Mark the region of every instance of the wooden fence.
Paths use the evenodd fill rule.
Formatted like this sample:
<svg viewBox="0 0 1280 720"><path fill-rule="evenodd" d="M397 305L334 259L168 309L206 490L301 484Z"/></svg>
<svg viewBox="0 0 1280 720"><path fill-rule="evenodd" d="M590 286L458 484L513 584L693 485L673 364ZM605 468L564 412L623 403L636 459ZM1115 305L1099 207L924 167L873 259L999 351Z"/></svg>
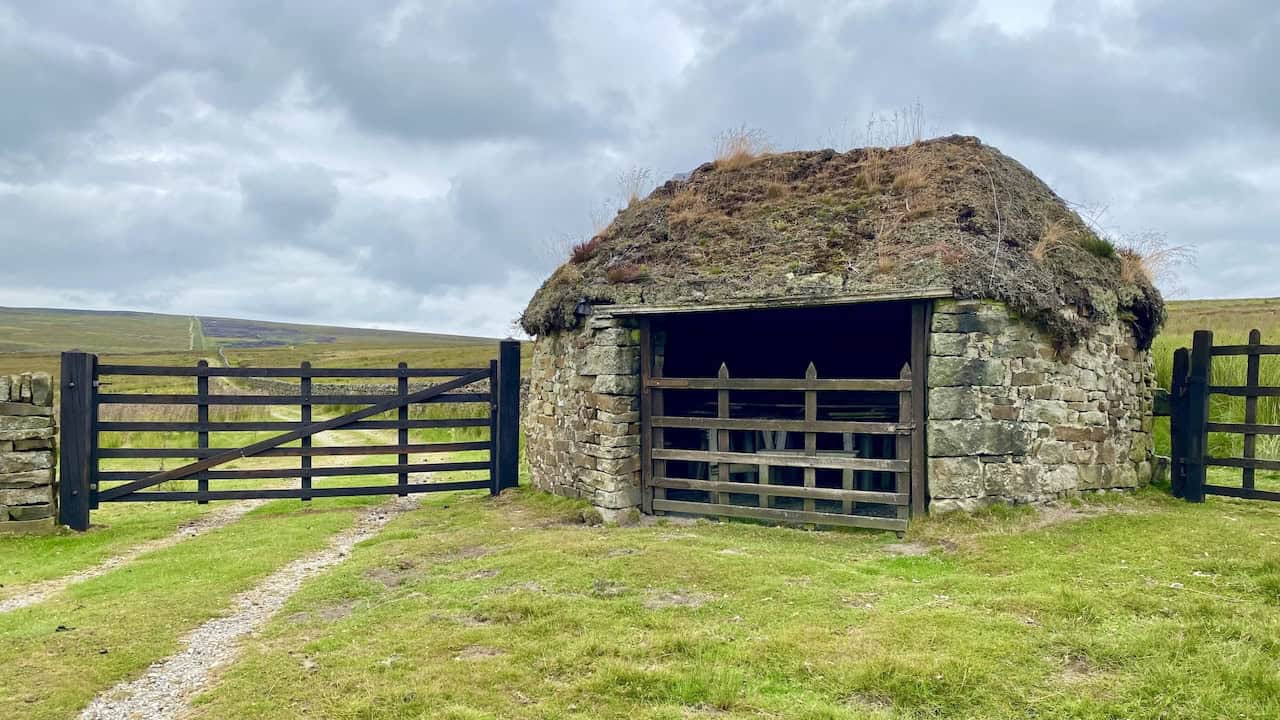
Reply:
<svg viewBox="0 0 1280 720"><path fill-rule="evenodd" d="M1280 425L1258 423L1258 399L1264 397L1280 397L1280 387L1260 386L1261 359L1265 356L1280 356L1280 345L1263 345L1260 330L1254 329L1245 345L1214 345L1212 330L1195 331L1191 350L1184 348L1175 351L1170 395L1172 403L1171 424L1172 455L1171 460L1171 482L1174 495L1195 502L1202 502L1207 494L1276 501L1280 501L1280 492L1256 488L1256 471L1261 470L1280 471L1280 460L1257 458L1257 438L1261 435L1280 435ZM1229 386L1212 384L1213 359L1218 356L1246 356L1245 385ZM1243 422L1219 422L1210 419L1210 399L1212 395L1244 397ZM1239 434L1244 437L1241 457L1214 457L1209 454L1209 433ZM1241 468L1241 487L1227 486L1208 483L1208 467Z"/></svg>

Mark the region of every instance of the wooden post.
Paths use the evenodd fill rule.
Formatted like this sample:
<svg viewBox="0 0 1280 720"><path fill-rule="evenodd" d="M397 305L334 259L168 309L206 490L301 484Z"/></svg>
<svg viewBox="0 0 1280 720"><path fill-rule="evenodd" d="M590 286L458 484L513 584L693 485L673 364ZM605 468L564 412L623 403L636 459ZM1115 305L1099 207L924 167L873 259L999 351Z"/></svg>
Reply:
<svg viewBox="0 0 1280 720"><path fill-rule="evenodd" d="M490 392L489 415L489 453L490 475L490 490L491 496L497 496L501 491L498 461L498 396L498 360L492 359L489 366L489 386Z"/></svg>
<svg viewBox="0 0 1280 720"><path fill-rule="evenodd" d="M926 441L929 343L931 329L932 301L918 301L911 305L911 336L910 363L912 379L911 404L914 427L911 436L911 481L910 485L911 515L920 517L925 514L928 497Z"/></svg>
<svg viewBox="0 0 1280 720"><path fill-rule="evenodd" d="M915 464L912 460L912 436L899 434L896 438L895 456L897 460L909 462L913 470ZM913 393L909 391L899 392L899 413L898 422L902 424L911 423L913 419ZM911 480L913 472L900 472L895 474L894 493L911 492ZM897 517L905 521L909 518L912 509L906 505L900 505L896 507ZM912 377L912 371L909 364L905 364L900 372L900 379L910 381Z"/></svg>
<svg viewBox="0 0 1280 720"><path fill-rule="evenodd" d="M817 390L805 390L804 395L804 418L807 423L813 423L817 421ZM805 431L804 436L804 452L807 457L814 457L817 453L817 433L812 431ZM803 470L803 483L806 488L816 488L816 468L806 466ZM808 381L817 379L817 369L811 361L806 370L805 377ZM804 498L803 507L805 511L811 512L815 511L815 502L813 498Z"/></svg>
<svg viewBox="0 0 1280 720"><path fill-rule="evenodd" d="M652 364L649 368L650 378L661 378L664 372L665 350L665 330L654 334L650 328L651 334ZM651 388L650 393L650 407L652 415L660 417L665 415L665 392L659 388ZM665 449L664 429L660 427L652 427L650 435L651 449ZM652 465L652 477L667 477L667 460L653 460ZM654 487L650 501L666 499L666 488Z"/></svg>
<svg viewBox="0 0 1280 720"><path fill-rule="evenodd" d="M1186 430L1188 454L1186 465L1187 470L1184 497L1191 502L1203 502L1206 481L1207 439L1207 427L1209 412L1209 400L1208 387L1211 375L1213 332L1205 330L1194 332L1187 387L1188 393Z"/></svg>
<svg viewBox="0 0 1280 720"><path fill-rule="evenodd" d="M197 376L197 421L201 428L197 434L197 445L199 449L204 450L209 448L209 434L208 430L209 418L209 376L203 373ZM195 475L197 482L197 504L208 504L209 481L207 472L202 472ZM197 362L197 367L206 371L209 365L207 360L202 359Z"/></svg>
<svg viewBox="0 0 1280 720"><path fill-rule="evenodd" d="M1249 345L1253 346L1247 356L1246 383L1247 390L1251 393L1259 387L1260 363L1261 358L1258 347L1262 342L1260 329L1253 329L1249 336ZM1257 417L1258 395L1250 394L1245 397L1244 424L1251 426L1257 424ZM1256 458L1256 434L1246 431L1243 437L1243 456L1246 460ZM1246 489L1255 489L1255 468L1247 466L1242 471L1242 487Z"/></svg>
<svg viewBox="0 0 1280 720"><path fill-rule="evenodd" d="M300 375L300 421L303 426L312 423L312 407L310 401L312 393L312 379L310 373L311 365L310 361L303 361L300 366L301 370ZM308 502L312 499L309 492L312 486L312 477L310 473L312 466L312 458L304 454L301 458L301 485L302 495L300 499L304 502ZM302 449L308 449L312 447L312 435L306 435L300 439Z"/></svg>
<svg viewBox="0 0 1280 720"><path fill-rule="evenodd" d="M1171 444L1170 461L1170 478L1171 492L1175 498L1183 498L1185 494L1186 464L1187 450L1186 442L1187 406L1187 375L1189 367L1189 351L1185 348L1180 348L1174 351L1170 392L1170 440Z"/></svg>
<svg viewBox="0 0 1280 720"><path fill-rule="evenodd" d="M59 523L79 531L87 530L89 526L90 497L95 473L93 453L93 436L96 430L96 374L97 356L79 352L64 352L61 356L60 442Z"/></svg>
<svg viewBox="0 0 1280 720"><path fill-rule="evenodd" d="M651 425L653 412L651 391L648 386L653 362L653 353L651 333L651 324L649 318L641 318L639 323L640 329L640 364L641 372L640 395L641 439L641 511L645 514L652 514L653 489L651 484L653 478L652 457L652 437L653 429Z"/></svg>
<svg viewBox="0 0 1280 720"><path fill-rule="evenodd" d="M409 444L409 431L406 425L409 419L409 407L406 403L397 410L397 419L401 426L397 431L398 444L403 448ZM399 362L397 367L399 374L397 378L397 394L403 397L408 395L409 385L406 371L408 367L407 362ZM402 469L397 476L400 497L408 497L409 476L407 472ZM398 464L403 467L409 463L409 457L407 453L403 452L397 455Z"/></svg>
<svg viewBox="0 0 1280 720"><path fill-rule="evenodd" d="M728 419L730 415L730 392L726 389L720 389L717 394L717 419ZM714 436L714 444L713 451L730 452L729 429L716 429ZM726 462L720 462L716 464L717 470L715 479L721 482L729 482L731 478L731 464ZM708 495L710 503L725 504L727 499L725 494L709 491ZM718 372L718 378L727 381L730 377L726 362L722 362Z"/></svg>
<svg viewBox="0 0 1280 720"><path fill-rule="evenodd" d="M519 449L520 445L519 431L520 343L514 340L502 340L500 344L498 363L498 431L497 442L499 490L518 486Z"/></svg>

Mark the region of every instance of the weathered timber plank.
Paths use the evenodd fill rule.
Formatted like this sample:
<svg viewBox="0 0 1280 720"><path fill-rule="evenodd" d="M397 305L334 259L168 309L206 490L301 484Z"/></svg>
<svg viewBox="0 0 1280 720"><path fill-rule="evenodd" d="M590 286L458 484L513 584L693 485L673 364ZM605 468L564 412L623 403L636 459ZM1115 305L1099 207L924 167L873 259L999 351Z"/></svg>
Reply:
<svg viewBox="0 0 1280 720"><path fill-rule="evenodd" d="M909 503L909 496L905 493L895 493L781 485L714 481L680 478L657 477L652 480L653 484L660 487L675 489L696 490L707 492L732 493L765 496L807 498L849 502L876 503L894 505L905 505Z"/></svg>
<svg viewBox="0 0 1280 720"><path fill-rule="evenodd" d="M489 450L492 445L487 441L445 443L368 445L354 446L320 446L275 448L259 453L256 457L304 457L392 454L407 453L432 453ZM97 458L201 458L224 452L225 448L105 448L98 451Z"/></svg>
<svg viewBox="0 0 1280 720"><path fill-rule="evenodd" d="M706 417L652 416L649 423L654 427L743 430L866 434L871 435L903 435L910 434L914 427L913 423L868 422L860 421L817 421L739 418L726 419Z"/></svg>
<svg viewBox="0 0 1280 720"><path fill-rule="evenodd" d="M212 490L206 496L211 500L273 499L297 498L305 500L309 497L331 497L385 495L397 494L401 489L396 485L376 486L328 487L304 489L299 488L279 489ZM418 484L411 484L403 490L410 494L488 489L492 483L489 479ZM134 493L115 498L115 502L183 501L197 499L197 493L185 491L154 491Z"/></svg>
<svg viewBox="0 0 1280 720"><path fill-rule="evenodd" d="M114 364L99 366L99 375L166 376L189 377L299 378L303 377L324 378L393 378L401 376L397 368L314 368L306 369L281 367L263 368L245 368L165 366L130 365ZM481 372L484 368L414 368L407 371L406 377L455 377Z"/></svg>
<svg viewBox="0 0 1280 720"><path fill-rule="evenodd" d="M311 468L312 477L338 477L368 475L394 475L402 471L416 473L486 470L490 469L488 461L433 463L402 465L397 464L387 465ZM209 470L208 474L209 480L254 479L278 479L299 477L298 468L265 468L260 469L226 470ZM132 481L152 475L150 471L102 471L98 476L101 481ZM102 501L111 500L127 493L114 491L126 486L118 486L102 491ZM399 486L389 486L389 493L394 494Z"/></svg>
<svg viewBox="0 0 1280 720"><path fill-rule="evenodd" d="M767 464L777 467L804 467L901 472L909 470L909 463L897 460L847 457L832 455L820 455L812 456L796 453L766 452L762 453L718 452L672 449L659 449L655 448L652 453L655 460L678 460L700 462L727 462L743 464Z"/></svg>
<svg viewBox="0 0 1280 720"><path fill-rule="evenodd" d="M731 505L716 505L704 503L654 499L655 510L693 514L754 519L788 523L859 527L898 531L906 530L907 525L905 521L895 518L884 518L856 515L844 515L840 514Z"/></svg>
<svg viewBox="0 0 1280 720"><path fill-rule="evenodd" d="M896 379L807 379L745 378L693 378L651 377L648 382L649 387L668 389L709 390L766 390L803 391L807 390L828 391L840 390L856 391L896 392L910 389L910 385Z"/></svg>

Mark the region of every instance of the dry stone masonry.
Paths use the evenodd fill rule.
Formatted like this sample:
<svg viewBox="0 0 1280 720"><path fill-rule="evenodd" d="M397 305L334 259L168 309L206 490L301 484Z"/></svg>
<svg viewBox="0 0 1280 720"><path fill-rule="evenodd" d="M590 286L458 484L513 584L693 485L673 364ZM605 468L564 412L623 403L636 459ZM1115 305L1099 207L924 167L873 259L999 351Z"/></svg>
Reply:
<svg viewBox="0 0 1280 720"><path fill-rule="evenodd" d="M54 494L56 430L52 404L53 390L50 375L43 373L25 373L20 375L0 376L0 532L24 531L52 526L55 513Z"/></svg>
<svg viewBox="0 0 1280 720"><path fill-rule="evenodd" d="M589 500L608 521L624 520L633 515L640 502L639 332L617 318L590 318L580 331L551 333L538 339L534 348L531 372L533 380L528 400L524 405L527 454L535 486L555 493Z"/></svg>
<svg viewBox="0 0 1280 720"><path fill-rule="evenodd" d="M1130 329L1120 322L1100 327L1091 338L1060 354L1040 331L1010 314L999 301L939 301L935 304L930 345L928 439L930 512L976 509L992 502L1042 502L1082 492L1135 487L1151 480L1151 412L1155 381L1149 354L1139 350Z"/></svg>

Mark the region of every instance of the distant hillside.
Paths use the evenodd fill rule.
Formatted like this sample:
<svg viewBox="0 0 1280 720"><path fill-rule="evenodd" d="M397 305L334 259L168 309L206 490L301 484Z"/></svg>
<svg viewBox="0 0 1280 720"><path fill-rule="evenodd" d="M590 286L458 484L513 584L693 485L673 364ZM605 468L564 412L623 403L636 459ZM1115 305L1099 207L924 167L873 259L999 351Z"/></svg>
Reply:
<svg viewBox="0 0 1280 720"><path fill-rule="evenodd" d="M47 353L73 349L104 353L142 353L216 350L220 345L229 349L280 348L314 345L342 345L420 347L490 343L493 339L465 336L271 322L230 318L185 316L138 312L0 307L0 353Z"/></svg>

